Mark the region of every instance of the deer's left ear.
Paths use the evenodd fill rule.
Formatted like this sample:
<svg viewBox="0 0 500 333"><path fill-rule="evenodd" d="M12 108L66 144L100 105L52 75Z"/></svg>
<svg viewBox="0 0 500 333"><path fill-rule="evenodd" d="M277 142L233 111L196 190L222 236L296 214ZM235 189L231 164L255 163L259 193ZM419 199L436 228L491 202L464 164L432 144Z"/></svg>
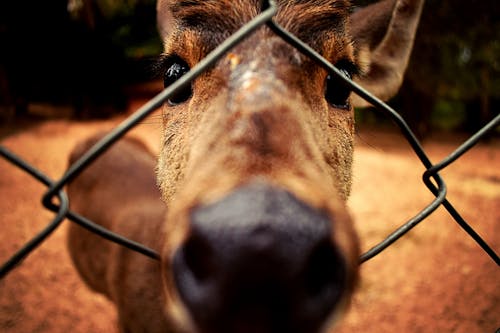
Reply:
<svg viewBox="0 0 500 333"><path fill-rule="evenodd" d="M357 10L350 16L351 26L351 32L354 44L357 61L362 70L362 75L355 81L379 98L387 100L396 94L402 84L404 73L408 64L415 36L422 10L424 0L384 0ZM370 105L357 95L353 95L353 104L358 107L364 107Z"/></svg>

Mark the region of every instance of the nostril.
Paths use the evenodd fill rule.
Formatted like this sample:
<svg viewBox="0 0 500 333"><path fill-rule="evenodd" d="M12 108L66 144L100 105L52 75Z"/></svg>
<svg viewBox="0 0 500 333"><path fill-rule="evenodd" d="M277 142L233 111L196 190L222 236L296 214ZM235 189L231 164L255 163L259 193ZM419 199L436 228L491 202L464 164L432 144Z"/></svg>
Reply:
<svg viewBox="0 0 500 333"><path fill-rule="evenodd" d="M200 282L206 281L212 274L214 270L214 265L213 252L209 244L202 238L196 235L192 235L185 244L182 251L186 267L192 274L197 281Z"/></svg>
<svg viewBox="0 0 500 333"><path fill-rule="evenodd" d="M318 298L327 299L336 303L340 298L346 282L346 269L345 264L340 253L329 241L325 240L315 247L310 256L304 272L305 278L305 289L308 297L314 299Z"/></svg>
<svg viewBox="0 0 500 333"><path fill-rule="evenodd" d="M256 182L239 188L217 202L197 207L191 211L190 234L174 255L173 274L178 293L200 332L315 332L340 302L349 283L347 274L348 268L341 251L332 240L332 219L327 213L308 205L287 191Z"/></svg>

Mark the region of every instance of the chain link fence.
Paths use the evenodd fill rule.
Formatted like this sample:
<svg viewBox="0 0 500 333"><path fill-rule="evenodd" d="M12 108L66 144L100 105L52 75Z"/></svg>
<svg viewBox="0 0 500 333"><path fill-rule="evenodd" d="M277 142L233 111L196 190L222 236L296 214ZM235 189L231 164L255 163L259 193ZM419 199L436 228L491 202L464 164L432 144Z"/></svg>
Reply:
<svg viewBox="0 0 500 333"><path fill-rule="evenodd" d="M366 262L379 254L424 220L433 212L442 205L460 226L484 251L499 267L500 259L498 255L464 219L446 197L447 187L439 172L457 160L491 131L500 125L500 115L498 115L480 130L439 163L432 163L416 137L402 117L394 110L354 82L347 78L336 68L310 47L272 20L278 9L274 0L264 1L263 11L256 17L222 43L187 73L148 102L112 131L74 163L60 179L54 181L12 152L0 145L0 156L29 174L48 188L42 199L43 206L56 214L53 220L40 232L15 253L0 268L0 279L4 277L41 244L57 229L66 218L74 222L104 238L140 253L155 260L159 260L160 256L156 251L116 234L69 210L69 200L63 188L67 183L76 177L99 156L128 132L178 91L190 85L192 81L213 65L230 50L260 27L266 26L285 41L316 62L347 85L355 93L370 103L397 125L426 170L423 174L423 182L435 198L415 216L403 224L360 257L360 263Z"/></svg>

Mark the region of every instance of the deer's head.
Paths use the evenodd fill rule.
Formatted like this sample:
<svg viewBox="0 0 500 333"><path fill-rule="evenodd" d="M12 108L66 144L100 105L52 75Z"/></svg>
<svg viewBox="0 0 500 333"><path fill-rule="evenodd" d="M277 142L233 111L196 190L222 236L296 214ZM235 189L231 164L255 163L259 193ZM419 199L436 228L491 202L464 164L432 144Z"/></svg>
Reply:
<svg viewBox="0 0 500 333"><path fill-rule="evenodd" d="M165 244L162 250L167 313L182 327L204 333L243 332L318 332L347 304L356 282L359 252L357 239L345 202L350 192L354 129L354 104L362 105L362 100L351 97L348 89L319 65L299 52L264 26L236 47L214 66L195 80L191 86L172 97L164 108L164 133L157 174L163 196L169 208L165 229ZM344 73L383 98L391 97L399 87L409 56L423 1L397 0L383 1L353 12L349 0L281 0L275 21L312 47ZM262 5L259 0L158 0L158 24L165 46L165 79L168 84L193 67L222 41L260 12Z"/></svg>

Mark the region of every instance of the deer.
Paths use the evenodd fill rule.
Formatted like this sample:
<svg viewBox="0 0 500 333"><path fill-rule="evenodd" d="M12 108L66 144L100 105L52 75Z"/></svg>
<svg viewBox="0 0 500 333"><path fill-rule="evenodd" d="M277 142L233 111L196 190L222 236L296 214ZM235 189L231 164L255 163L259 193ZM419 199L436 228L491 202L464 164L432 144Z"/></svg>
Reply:
<svg viewBox="0 0 500 333"><path fill-rule="evenodd" d="M280 38L266 26L262 26L186 87L172 95L162 108L162 134L160 153L155 156L139 139L125 138L114 145L67 186L71 209L113 231L158 251L161 259L157 261L103 239L72 223L69 228L68 247L75 267L88 286L111 300L117 308L119 332L226 333L311 333L329 331L347 309L359 279L359 240L346 204L351 190L354 137L354 106L365 107L366 103L326 70ZM408 64L424 0L384 0L356 9L348 0L280 0L274 21L312 47L347 76L385 101L397 93ZM187 72L228 36L261 12L262 2L254 0L157 0L158 28L165 50L161 65L165 86L170 85ZM95 136L79 144L69 157L71 164L100 139Z"/></svg>

